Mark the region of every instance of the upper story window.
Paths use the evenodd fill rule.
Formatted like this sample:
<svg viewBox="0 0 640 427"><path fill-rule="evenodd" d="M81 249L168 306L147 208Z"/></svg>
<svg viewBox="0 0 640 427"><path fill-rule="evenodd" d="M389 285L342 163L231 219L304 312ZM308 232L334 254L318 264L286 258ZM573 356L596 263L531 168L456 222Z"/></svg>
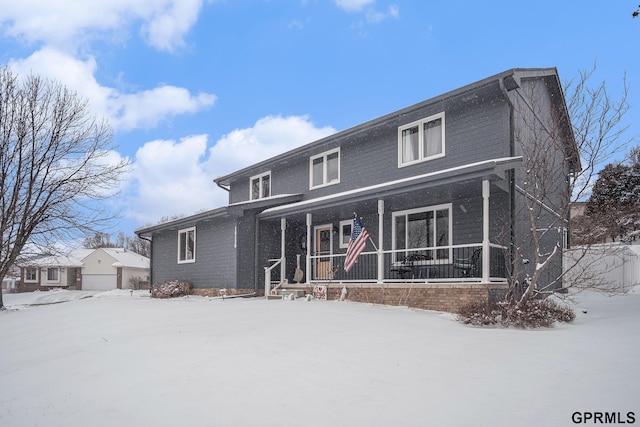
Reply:
<svg viewBox="0 0 640 427"><path fill-rule="evenodd" d="M25 282L37 282L38 280L38 273L39 269L36 267L26 267L25 270Z"/></svg>
<svg viewBox="0 0 640 427"><path fill-rule="evenodd" d="M50 267L51 268L47 268L47 282L54 282L56 283L60 281L59 273L59 269Z"/></svg>
<svg viewBox="0 0 640 427"><path fill-rule="evenodd" d="M445 154L445 114L443 112L403 126L398 128L398 140L399 147L398 158L400 167L444 156Z"/></svg>
<svg viewBox="0 0 640 427"><path fill-rule="evenodd" d="M310 189L312 189L328 185L335 184L340 182L340 147L317 155L310 158Z"/></svg>
<svg viewBox="0 0 640 427"><path fill-rule="evenodd" d="M178 235L178 263L191 263L195 262L196 238L196 231L195 227L179 230Z"/></svg>
<svg viewBox="0 0 640 427"><path fill-rule="evenodd" d="M250 180L250 200L255 200L268 197L271 195L271 171L265 173L251 177Z"/></svg>

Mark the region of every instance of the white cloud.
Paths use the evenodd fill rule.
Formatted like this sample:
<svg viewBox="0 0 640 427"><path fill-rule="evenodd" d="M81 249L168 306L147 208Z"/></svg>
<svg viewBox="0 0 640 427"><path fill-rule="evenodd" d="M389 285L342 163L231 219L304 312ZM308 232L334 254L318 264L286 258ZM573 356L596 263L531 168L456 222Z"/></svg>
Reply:
<svg viewBox="0 0 640 427"><path fill-rule="evenodd" d="M32 43L39 42L59 47L67 47L74 46L81 41L109 33L118 38L119 33L128 31L131 26L139 23L141 33L150 45L161 50L171 51L183 44L183 38L195 22L202 5L202 0L69 0L44 1L40 0L21 0L10 2L5 2L0 9L0 23L6 35Z"/></svg>
<svg viewBox="0 0 640 427"><path fill-rule="evenodd" d="M245 129L238 129L224 136L207 150L207 135L197 135L184 138L179 141L159 140L148 142L137 151L133 166L134 170L133 179L124 197L124 202L129 208L128 216L135 218L139 225L154 223L163 217L184 214L188 215L206 209L211 209L228 204L228 194L216 186L213 179L336 132L332 127L316 128L307 116L269 116L257 121L253 127Z"/></svg>
<svg viewBox="0 0 640 427"><path fill-rule="evenodd" d="M201 0L191 0L189 1L179 0L167 2L162 10L156 11L152 17L142 27L142 34L149 44L160 50L172 51L174 48L183 44L183 37L189 30L196 21L201 7Z"/></svg>
<svg viewBox="0 0 640 427"><path fill-rule="evenodd" d="M214 104L216 98L213 94L201 93L193 96L187 89L169 85L163 85L155 88L132 93L123 93L117 89L102 86L94 79L97 68L95 57L90 56L82 60L51 47L46 47L35 52L26 59L10 61L9 66L20 75L26 75L33 73L55 79L89 100L91 108L96 114L107 117L115 130L126 131L138 128L150 128L178 114L193 113Z"/></svg>
<svg viewBox="0 0 640 427"><path fill-rule="evenodd" d="M397 18L399 17L399 7L396 5L391 5L386 13L377 11L372 9L368 9L366 13L366 17L367 23L373 23L371 24L379 23L385 20L390 17Z"/></svg>
<svg viewBox="0 0 640 427"><path fill-rule="evenodd" d="M111 120L116 129L129 130L137 128L150 128L155 126L160 122L175 115L187 113L194 113L203 108L213 105L216 99L214 95L203 93L193 96L187 89L168 85L163 85L151 90L147 90L131 94L119 94L109 102Z"/></svg>
<svg viewBox="0 0 640 427"><path fill-rule="evenodd" d="M129 196L125 196L128 207L127 215L134 218L141 224L157 222L161 217L183 214L190 214L202 209L211 208L211 204L215 197L215 186L210 175L205 171L203 159L207 149L207 135L197 135L183 138L179 141L159 140L148 142L137 151L133 168L133 181L128 190Z"/></svg>
<svg viewBox="0 0 640 427"><path fill-rule="evenodd" d="M234 171L282 153L294 148L321 138L336 132L334 128L330 127L316 128L307 116L268 116L257 121L253 127L245 129L237 129L225 135L209 150L209 168L217 177Z"/></svg>
<svg viewBox="0 0 640 427"><path fill-rule="evenodd" d="M359 12L367 6L375 2L375 0L335 0L335 4L340 8L348 12Z"/></svg>

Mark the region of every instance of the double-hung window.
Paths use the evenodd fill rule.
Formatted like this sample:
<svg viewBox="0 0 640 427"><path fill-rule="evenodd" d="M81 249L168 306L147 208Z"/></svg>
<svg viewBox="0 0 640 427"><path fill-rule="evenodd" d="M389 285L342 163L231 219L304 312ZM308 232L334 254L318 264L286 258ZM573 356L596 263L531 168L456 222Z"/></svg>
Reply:
<svg viewBox="0 0 640 427"><path fill-rule="evenodd" d="M338 148L310 157L310 189L312 189L328 185L335 184L340 182L340 149Z"/></svg>
<svg viewBox="0 0 640 427"><path fill-rule="evenodd" d="M51 268L47 268L47 282L57 283L60 281L59 272L59 268L49 267Z"/></svg>
<svg viewBox="0 0 640 427"><path fill-rule="evenodd" d="M449 246L452 238L452 227L451 204L401 211L393 213L393 247L396 252L396 262L410 255L418 255L425 259L427 263L432 261L445 262L451 262L451 250Z"/></svg>
<svg viewBox="0 0 640 427"><path fill-rule="evenodd" d="M271 195L271 172L267 172L262 174L251 177L250 182L250 200L255 200L268 197Z"/></svg>
<svg viewBox="0 0 640 427"><path fill-rule="evenodd" d="M36 267L26 267L25 270L25 282L38 282L38 273L39 269Z"/></svg>
<svg viewBox="0 0 640 427"><path fill-rule="evenodd" d="M196 240L196 231L195 227L179 230L178 235L178 263L191 263L195 262Z"/></svg>
<svg viewBox="0 0 640 427"><path fill-rule="evenodd" d="M352 232L352 228L354 220L352 219L340 221L339 226L340 240L339 244L340 248L344 248L344 249L348 248L349 240L350 242Z"/></svg>
<svg viewBox="0 0 640 427"><path fill-rule="evenodd" d="M398 128L398 145L399 143L398 155L399 167L405 166L445 156L445 114L443 112L403 126Z"/></svg>

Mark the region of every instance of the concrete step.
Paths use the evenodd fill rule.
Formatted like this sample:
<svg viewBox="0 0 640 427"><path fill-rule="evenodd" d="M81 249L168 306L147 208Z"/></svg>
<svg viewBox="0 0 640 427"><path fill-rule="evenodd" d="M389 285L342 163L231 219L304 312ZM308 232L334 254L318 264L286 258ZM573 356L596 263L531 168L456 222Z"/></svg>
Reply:
<svg viewBox="0 0 640 427"><path fill-rule="evenodd" d="M298 298L302 298L306 295L304 290L295 290L281 289L277 289L277 291L276 291L278 295L281 295L285 298L290 297L288 296L293 295L293 298L297 299Z"/></svg>
<svg viewBox="0 0 640 427"><path fill-rule="evenodd" d="M267 299L275 299L279 300L286 299L296 299L305 297L305 290L295 290L281 289L277 289L275 295L272 294L267 296Z"/></svg>

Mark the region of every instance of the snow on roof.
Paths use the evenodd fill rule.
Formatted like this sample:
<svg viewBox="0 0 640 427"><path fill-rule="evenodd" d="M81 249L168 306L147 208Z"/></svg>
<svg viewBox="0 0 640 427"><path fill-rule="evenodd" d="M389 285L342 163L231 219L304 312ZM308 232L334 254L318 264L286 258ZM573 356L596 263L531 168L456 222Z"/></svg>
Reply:
<svg viewBox="0 0 640 427"><path fill-rule="evenodd" d="M150 268L150 262L148 258L134 252L121 248L101 248L97 249L80 249L72 251L69 254L51 255L35 258L20 263L21 266L46 267L83 267L85 259L98 250L102 250L114 259L113 267L123 267L147 269Z"/></svg>
<svg viewBox="0 0 640 427"><path fill-rule="evenodd" d="M100 248L116 260L112 265L114 267L123 267L147 269L150 268L150 259L134 252L127 250L123 248Z"/></svg>

